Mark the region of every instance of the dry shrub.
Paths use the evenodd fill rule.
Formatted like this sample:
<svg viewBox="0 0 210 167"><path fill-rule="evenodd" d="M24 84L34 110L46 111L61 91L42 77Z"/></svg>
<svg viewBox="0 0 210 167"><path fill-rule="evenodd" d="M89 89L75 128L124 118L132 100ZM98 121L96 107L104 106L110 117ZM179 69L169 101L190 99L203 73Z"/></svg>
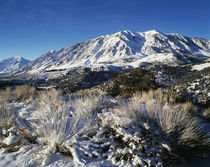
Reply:
<svg viewBox="0 0 210 167"><path fill-rule="evenodd" d="M191 102L181 103L176 103L176 97L173 93L171 94L167 93L169 92L164 93L162 89L160 88L156 90L150 90L147 92L136 93L132 98L134 100L139 99L145 104L147 104L147 110L150 111L150 110L153 111L158 109L159 107L155 106L158 105L163 105L161 106L168 105L173 105L180 110L184 112L189 113L194 115L197 111L197 109ZM153 103L153 105L148 105L151 103Z"/></svg>
<svg viewBox="0 0 210 167"><path fill-rule="evenodd" d="M51 152L57 152L66 150L66 152L70 152L67 148L71 147L71 142L73 142L74 137L78 135L85 134L89 134L94 131L94 127L96 127L97 122L95 121L96 115L95 111L97 107L97 100L92 99L88 98L73 98L68 101L62 101L61 96L61 91L55 89L51 89L53 90L44 91L39 94L39 102L36 109L37 121L32 124L32 126L35 131L34 135L38 137L39 144L44 144L49 146Z"/></svg>
<svg viewBox="0 0 210 167"><path fill-rule="evenodd" d="M29 101L33 99L34 99L34 98L36 95L36 88L32 86L28 85L24 85L20 86L16 86L13 92L16 100L24 101L28 100Z"/></svg>
<svg viewBox="0 0 210 167"><path fill-rule="evenodd" d="M1 99L2 97L2 101L7 103L7 101L11 99L12 93L12 91L10 87L7 88L1 92L1 97L2 95Z"/></svg>
<svg viewBox="0 0 210 167"><path fill-rule="evenodd" d="M85 94L87 96L99 97L108 95L107 94L107 92L105 92L100 89L84 89L77 91L75 94L81 97L83 96L84 98Z"/></svg>
<svg viewBox="0 0 210 167"><path fill-rule="evenodd" d="M194 115L195 114L196 114L198 110L197 109L191 102L188 102L184 103L179 105L179 106L182 112L183 111L184 111Z"/></svg>
<svg viewBox="0 0 210 167"><path fill-rule="evenodd" d="M38 103L42 103L46 104L51 105L51 104L56 106L60 106L62 103L61 98L60 100L62 93L62 91L58 89L58 90L54 88L53 88L49 90L44 90L39 92L38 97L38 98L40 102Z"/></svg>
<svg viewBox="0 0 210 167"><path fill-rule="evenodd" d="M1 103L2 101L6 103L7 103L7 101L17 100L20 101L27 101L27 100L29 101L33 99L34 99L37 94L36 88L32 86L28 85L23 85L21 86L17 86L13 89L12 89L9 87L4 90L1 91Z"/></svg>
<svg viewBox="0 0 210 167"><path fill-rule="evenodd" d="M165 95L167 98L169 102L174 102L178 100L180 98L177 93L174 87L174 85L171 85L166 91L166 95Z"/></svg>
<svg viewBox="0 0 210 167"><path fill-rule="evenodd" d="M11 88L6 88L6 89L1 91L0 106L0 133L2 133L2 128L7 128L9 126L10 120L12 117L14 111L13 110L13 106L9 106L8 104L9 102L12 98L11 99L12 93Z"/></svg>
<svg viewBox="0 0 210 167"><path fill-rule="evenodd" d="M138 120L146 119L158 128L160 129L163 135L167 136L172 145L174 150L178 151L182 150L186 154L187 150L194 151L197 153L201 153L206 152L210 149L209 140L204 132L201 131L202 125L201 123L198 123L197 118L192 116L189 111L195 112L195 107L190 103L183 104L178 106L173 100L170 100L170 97L165 96L160 89L155 91L150 91L147 93L136 94L131 98L129 100L119 104L119 108L117 110L123 117L127 117L135 119L140 119Z"/></svg>
<svg viewBox="0 0 210 167"><path fill-rule="evenodd" d="M169 101L169 100L168 96L164 94L163 90L160 88L156 90L150 90L147 92L143 92L134 94L133 98L135 98L143 100L145 102L155 99L158 102L162 104L168 103ZM171 102L175 102L173 101L171 100Z"/></svg>
<svg viewBox="0 0 210 167"><path fill-rule="evenodd" d="M169 105L164 106L159 112L155 113L154 114L157 121L163 133L170 137L172 140L174 145L181 148L181 147L192 148L192 149L197 146L204 144L206 144L206 139L205 134L202 133L201 129L202 125L198 125L197 118L193 117L189 112L180 110L179 107L171 105L167 104Z"/></svg>
<svg viewBox="0 0 210 167"><path fill-rule="evenodd" d="M0 109L0 134L3 127L4 128L8 126L10 122L10 118L11 119L13 114L13 110L12 109L8 109L4 110Z"/></svg>
<svg viewBox="0 0 210 167"><path fill-rule="evenodd" d="M12 93L11 88L6 88L6 89L1 91L0 96L0 106L1 114L3 114L3 112L7 110L7 104L11 99Z"/></svg>
<svg viewBox="0 0 210 167"><path fill-rule="evenodd" d="M202 115L205 119L210 120L210 107L206 108L202 113Z"/></svg>

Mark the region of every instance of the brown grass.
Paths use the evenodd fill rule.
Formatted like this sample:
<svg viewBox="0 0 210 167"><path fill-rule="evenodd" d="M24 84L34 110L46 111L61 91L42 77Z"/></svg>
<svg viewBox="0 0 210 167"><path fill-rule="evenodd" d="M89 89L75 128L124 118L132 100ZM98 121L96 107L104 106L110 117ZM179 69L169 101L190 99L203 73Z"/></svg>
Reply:
<svg viewBox="0 0 210 167"><path fill-rule="evenodd" d="M8 103L11 99L11 95L12 93L11 88L6 88L6 89L1 91L0 96L0 134L2 129L2 128L7 127L10 119L12 115L13 111L11 105L9 108Z"/></svg>
<svg viewBox="0 0 210 167"><path fill-rule="evenodd" d="M36 94L37 94L36 89L35 87L28 85L24 85L20 86L15 87L14 91L13 89L13 93L14 95L16 100L23 101L29 101L35 98Z"/></svg>
<svg viewBox="0 0 210 167"><path fill-rule="evenodd" d="M198 124L197 120L198 119L191 114L197 112L197 108L190 103L180 104L181 105L176 104L174 100L163 93L162 89L159 89L155 91L150 91L147 93L139 93L134 95L130 100L125 103L120 103L118 110L118 114L119 113L124 116L135 119L143 119L147 118L149 122L152 120L157 123L158 127L162 132L164 134L170 138L172 143L175 149L180 148L184 150L193 150L196 152L198 151L203 152L200 150L207 151L203 148L210 149L209 141L205 133L201 132L202 124Z"/></svg>
<svg viewBox="0 0 210 167"><path fill-rule="evenodd" d="M205 119L210 120L210 107L206 108L202 113L202 115Z"/></svg>

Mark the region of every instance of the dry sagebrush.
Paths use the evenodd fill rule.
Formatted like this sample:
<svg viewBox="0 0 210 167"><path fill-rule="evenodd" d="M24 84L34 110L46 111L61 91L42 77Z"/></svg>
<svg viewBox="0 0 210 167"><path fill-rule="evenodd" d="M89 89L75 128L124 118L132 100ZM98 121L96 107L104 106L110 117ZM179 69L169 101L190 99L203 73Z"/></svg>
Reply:
<svg viewBox="0 0 210 167"><path fill-rule="evenodd" d="M210 107L207 108L203 110L205 111L202 112L202 116L207 120L210 121Z"/></svg>
<svg viewBox="0 0 210 167"><path fill-rule="evenodd" d="M176 151L190 151L194 151L199 154L203 152L208 152L210 147L209 142L207 135L202 132L202 123L198 123L198 119L191 114L196 112L196 108L190 103L181 104L181 105L176 104L173 100L168 97L164 95L163 91L159 90L154 91L150 91L147 93L133 95L135 96L129 100L129 102L122 107L121 111L124 112L132 110L137 115L136 113L140 112L140 115L145 115L145 111L148 120L152 120L157 123L158 127L163 134L167 136ZM144 108L143 114L141 108Z"/></svg>
<svg viewBox="0 0 210 167"><path fill-rule="evenodd" d="M38 138L39 143L46 145L53 151L65 150L67 152L72 149L72 145L76 136L84 134L88 135L92 133L97 127L96 115L95 111L97 106L97 99L83 98L72 98L67 101L61 101L61 92L54 89L53 90L47 91L40 94L40 100L36 108L37 121L33 125L34 131L35 129L35 134Z"/></svg>
<svg viewBox="0 0 210 167"><path fill-rule="evenodd" d="M2 130L2 128L6 128L8 125L11 118L13 114L13 107L8 105L9 101L10 103L11 97L11 88L6 88L5 90L1 90L0 95L0 134Z"/></svg>
<svg viewBox="0 0 210 167"><path fill-rule="evenodd" d="M159 90L140 93L136 94L130 99L117 99L116 105L108 110L104 110L104 113L100 114L101 123L101 127L97 134L97 141L102 142L102 150L105 150L104 157L112 161L115 165L124 166L131 164L131 165L150 166L159 166L166 165L179 157L188 155L190 156L194 153L197 155L203 155L209 151L209 140L204 132L201 131L202 125L198 124L197 120L189 111L196 109L189 103L178 105L170 97L165 95L162 90Z"/></svg>
<svg viewBox="0 0 210 167"><path fill-rule="evenodd" d="M22 101L26 102L27 101L33 100L35 97L37 93L36 88L32 86L28 85L24 85L20 86L16 86L13 91L14 96L15 100Z"/></svg>
<svg viewBox="0 0 210 167"><path fill-rule="evenodd" d="M15 107L13 105L15 101L24 101L24 102L32 100L35 97L36 91L35 87L30 86L26 85L22 85L24 86L17 86L13 89L9 87L4 89L1 89L0 94L0 127L4 127L9 126L7 125L11 123L10 121L15 111Z"/></svg>

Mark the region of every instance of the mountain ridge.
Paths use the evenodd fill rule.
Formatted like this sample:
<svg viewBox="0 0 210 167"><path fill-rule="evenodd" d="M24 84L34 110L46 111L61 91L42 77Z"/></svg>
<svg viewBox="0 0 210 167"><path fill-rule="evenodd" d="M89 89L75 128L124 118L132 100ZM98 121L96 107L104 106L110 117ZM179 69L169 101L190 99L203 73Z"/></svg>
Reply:
<svg viewBox="0 0 210 167"><path fill-rule="evenodd" d="M184 64L188 64L196 62L200 62L206 59L210 58L210 41L202 38L193 38L182 35L175 33L167 34L160 32L156 30L152 30L144 32L133 32L129 30L124 30L113 34L102 36L66 47L61 49L57 51L52 50L42 55L38 58L28 63L19 69L17 70L17 74L24 73L32 74L42 72L54 70L60 70L69 69L77 67L83 67L96 68L111 69L108 67L112 66L134 68L141 66L142 63L160 63L175 66Z"/></svg>
<svg viewBox="0 0 210 167"><path fill-rule="evenodd" d="M78 43L68 47L60 49L59 51L50 51L44 54L40 57L30 63L22 68L22 71L26 71L29 73L36 73L42 71L57 69L67 69L80 66L91 67L114 65L117 66L128 66L137 67L143 62L161 62L166 64L177 65L189 63L196 61L200 61L204 60L210 56L210 41L200 38L192 38L188 37L178 34L165 34L154 30L143 32L133 32L128 30L124 30L110 35L101 36L84 42Z"/></svg>
<svg viewBox="0 0 210 167"><path fill-rule="evenodd" d="M25 65L29 63L31 61L29 60L28 60L20 56L16 56L6 59L0 61L0 76L5 76L14 74L16 72Z"/></svg>

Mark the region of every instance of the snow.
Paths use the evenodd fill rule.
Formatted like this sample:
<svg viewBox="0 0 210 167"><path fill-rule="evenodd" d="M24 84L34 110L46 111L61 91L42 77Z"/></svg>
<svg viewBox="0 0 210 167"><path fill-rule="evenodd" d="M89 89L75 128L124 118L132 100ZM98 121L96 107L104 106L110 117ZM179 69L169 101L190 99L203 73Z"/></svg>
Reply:
<svg viewBox="0 0 210 167"><path fill-rule="evenodd" d="M206 68L210 67L210 62L206 62L208 63L203 63L198 65L194 65L192 68L192 70L196 70L200 71Z"/></svg>
<svg viewBox="0 0 210 167"><path fill-rule="evenodd" d="M36 150L39 148L35 145L33 146L25 146L21 147L19 151L13 153L9 153L9 154L2 149L0 151L0 166L5 167L13 166L18 167L23 167L23 166L27 167L31 166L38 167L38 166L43 167L43 166L48 167L57 167L55 166L64 167L71 167L75 166L72 160L72 159L61 156L63 155L55 154L51 154L42 156L39 160L35 158L35 154L36 155L41 153L36 151L42 151L40 150Z"/></svg>
<svg viewBox="0 0 210 167"><path fill-rule="evenodd" d="M8 145L12 144L18 141L19 139L19 137L14 135L15 134L9 133L9 136L2 141L4 143Z"/></svg>
<svg viewBox="0 0 210 167"><path fill-rule="evenodd" d="M115 167L115 165L113 165L107 161L99 160L93 160L84 165L78 164L73 161L72 158L58 154L59 153L56 154L40 155L40 158L38 159L35 158L37 154L39 154L41 153L37 151L40 151L36 145L32 146L23 146L19 151L12 153L8 153L1 149L0 152L0 166L3 167L8 167L12 166L19 167L32 167L30 166L37 167L73 167L77 166L96 167Z"/></svg>
<svg viewBox="0 0 210 167"><path fill-rule="evenodd" d="M27 147L21 147L21 149L17 152L11 153L9 154L3 149L0 150L0 166L5 167L14 166L16 167L29 166L31 161L33 161L33 157L32 148L34 147L30 146L25 146Z"/></svg>

